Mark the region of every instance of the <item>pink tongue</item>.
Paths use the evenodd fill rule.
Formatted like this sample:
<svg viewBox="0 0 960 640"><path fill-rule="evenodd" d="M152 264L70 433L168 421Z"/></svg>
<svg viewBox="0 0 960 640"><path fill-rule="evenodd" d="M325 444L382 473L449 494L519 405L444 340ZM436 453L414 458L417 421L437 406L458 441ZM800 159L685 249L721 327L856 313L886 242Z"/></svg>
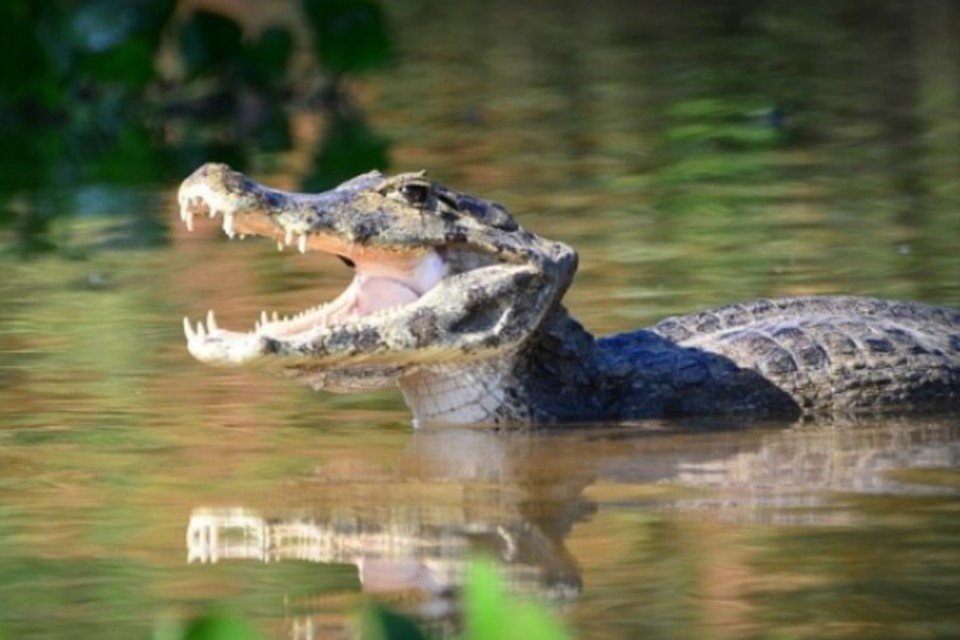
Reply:
<svg viewBox="0 0 960 640"><path fill-rule="evenodd" d="M389 278L379 277L366 277L360 285L360 288L354 303L355 312L362 315L412 302L419 298L418 294L409 287L401 282Z"/></svg>

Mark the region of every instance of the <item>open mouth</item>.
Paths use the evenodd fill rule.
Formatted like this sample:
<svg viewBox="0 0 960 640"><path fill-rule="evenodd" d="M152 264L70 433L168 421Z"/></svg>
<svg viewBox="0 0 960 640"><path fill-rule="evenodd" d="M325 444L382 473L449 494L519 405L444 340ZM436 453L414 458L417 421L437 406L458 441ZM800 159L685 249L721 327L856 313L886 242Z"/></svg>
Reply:
<svg viewBox="0 0 960 640"><path fill-rule="evenodd" d="M242 343L263 338L291 340L325 329L346 324L358 318L376 315L388 315L391 311L415 302L440 282L449 270L439 254L430 247L394 249L366 246L348 242L329 232L312 232L306 229L299 234L282 225L276 218L257 211L231 213L227 207L218 207L217 195L201 187L180 192L180 218L192 232L195 217L220 218L224 233L230 238L252 235L274 239L280 251L294 247L302 253L313 250L326 252L338 256L354 273L353 279L344 291L335 299L288 316L263 312L248 332L230 331L219 327L213 311L208 311L206 319L192 326L188 318L184 318L183 324L190 352L201 360L223 359L223 349L211 349L211 342L222 343L228 341Z"/></svg>

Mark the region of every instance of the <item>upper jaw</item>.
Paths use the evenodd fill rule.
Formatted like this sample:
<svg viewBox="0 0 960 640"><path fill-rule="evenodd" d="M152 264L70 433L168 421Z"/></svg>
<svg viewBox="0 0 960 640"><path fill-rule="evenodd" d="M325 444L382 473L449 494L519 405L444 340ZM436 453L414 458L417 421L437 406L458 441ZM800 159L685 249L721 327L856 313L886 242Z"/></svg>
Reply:
<svg viewBox="0 0 960 640"><path fill-rule="evenodd" d="M178 195L181 219L190 230L197 215L221 218L224 231L228 236L253 234L274 239L280 248L295 245L303 252L309 249L352 257L352 252L363 250L422 254L426 250L445 244L447 240L445 223L435 216L426 215L407 204L384 196L382 191L397 180L374 171L354 178L328 191L320 193L295 193L269 188L222 164L209 163L199 168L182 183Z"/></svg>
<svg viewBox="0 0 960 640"><path fill-rule="evenodd" d="M275 239L280 250L295 245L302 253L310 249L343 255L350 252L352 243L337 235L327 212L336 205L341 205L347 194L337 189L321 194L296 194L270 189L221 164L208 163L199 168L181 184L178 194L180 217L188 229L192 231L195 216L220 217L223 230L228 237L255 235Z"/></svg>

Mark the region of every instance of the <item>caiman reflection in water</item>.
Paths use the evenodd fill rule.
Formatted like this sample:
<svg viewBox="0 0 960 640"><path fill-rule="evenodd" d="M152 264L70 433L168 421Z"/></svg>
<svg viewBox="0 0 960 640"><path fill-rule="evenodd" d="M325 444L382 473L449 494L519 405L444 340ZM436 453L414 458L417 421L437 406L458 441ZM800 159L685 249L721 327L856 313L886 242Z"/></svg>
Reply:
<svg viewBox="0 0 960 640"><path fill-rule="evenodd" d="M415 613L439 628L451 629L456 616L454 602L469 556L482 551L498 559L511 589L565 603L575 599L582 588L578 564L565 545L574 526L602 509L681 511L697 517L804 526L847 524L859 516L850 510L817 508L831 503L831 492L907 494L941 491L934 487L901 483L890 472L913 468L955 468L960 465L960 420L945 418L924 422L841 425L797 425L789 429L757 428L716 432L717 425L680 431L669 423L647 423L639 427L553 433L495 433L470 429L427 430L413 433L408 446L390 473L318 471L315 476L299 479L270 505L199 506L192 513L187 532L188 560L197 563L243 560L270 562L290 560L356 565L363 591L402 598ZM302 618L292 621L292 630L316 629L307 604ZM370 468L361 462L347 468Z"/></svg>

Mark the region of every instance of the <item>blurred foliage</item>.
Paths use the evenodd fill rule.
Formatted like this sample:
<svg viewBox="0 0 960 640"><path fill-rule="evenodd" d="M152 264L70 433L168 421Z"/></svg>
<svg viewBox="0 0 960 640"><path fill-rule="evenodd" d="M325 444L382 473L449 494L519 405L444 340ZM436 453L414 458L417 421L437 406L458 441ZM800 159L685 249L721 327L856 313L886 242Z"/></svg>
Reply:
<svg viewBox="0 0 960 640"><path fill-rule="evenodd" d="M409 616L395 612L382 606L370 605L363 610L361 618L361 637L365 640L427 640L432 637L424 630Z"/></svg>
<svg viewBox="0 0 960 640"><path fill-rule="evenodd" d="M314 172L304 180L303 188L308 191L319 191L328 189L358 174L377 168L381 169L387 167L389 142L367 126L358 114L343 115L337 114L330 119L326 133L314 159Z"/></svg>
<svg viewBox="0 0 960 640"><path fill-rule="evenodd" d="M168 21L174 6L173 0L91 0L87 2L32 2L28 0L12 0L0 4L0 132L7 134L21 128L58 126L61 133L81 138L86 146L105 138L118 140L126 126L137 122L143 115L142 92L156 77L153 61L160 44L162 26ZM40 144L39 155L49 150Z"/></svg>
<svg viewBox="0 0 960 640"><path fill-rule="evenodd" d="M301 7L317 59L310 75L291 82L294 49L298 46L293 32L285 26L271 25L256 33L248 33L231 17L202 10L174 17L175 0L6 0L0 4L0 191L82 179L100 181L139 182L177 177L200 160L215 157L243 165L241 155L258 150L281 150L291 147L289 116L292 108L318 108L322 115L337 114L346 98L340 79L346 74L359 74L392 61L393 47L380 6L371 0L303 1ZM359 118L336 117L328 127L337 159L344 154L343 140L366 140L354 162L386 164L386 141L358 130ZM174 47L179 71L161 73L157 65L163 50Z"/></svg>
<svg viewBox="0 0 960 640"><path fill-rule="evenodd" d="M204 11L198 11L181 27L179 34L180 51L187 79L207 74L225 75L230 72L230 67L243 62L243 56L236 56L237 52L242 52L242 30L239 24L225 16Z"/></svg>
<svg viewBox="0 0 960 640"><path fill-rule="evenodd" d="M12 208L3 193L20 194L43 188L70 188L79 182L142 183L175 181L203 162L216 159L243 169L251 153L289 150L292 146L291 116L295 110L311 110L326 121L324 139L319 142L313 175L306 178L307 183L327 187L357 172L387 167L389 141L369 129L344 87L343 78L381 67L393 60L393 46L381 9L373 0L304 0L300 6L310 42L298 42L288 27L273 24L251 34L231 17L199 9L184 16L174 15L175 0L5 0L0 3L0 226L15 230L16 253L25 254L52 247L47 231L50 217L31 201ZM294 52L298 46L316 53L311 69L294 68ZM177 65L161 72L158 62L172 49Z"/></svg>
<svg viewBox="0 0 960 640"><path fill-rule="evenodd" d="M174 0L91 0L87 2L8 0L0 4L0 104L5 118L17 117L28 122L63 114L74 99L89 103L105 102L104 108L109 108L132 90L140 89L154 79L153 57L159 45L163 25L169 20L174 7Z"/></svg>
<svg viewBox="0 0 960 640"><path fill-rule="evenodd" d="M252 42L243 49L241 57L243 73L246 81L252 85L268 88L276 88L281 86L286 77L286 73L293 51L293 39L291 34L288 30L278 27L271 27L266 29Z"/></svg>
<svg viewBox="0 0 960 640"><path fill-rule="evenodd" d="M154 640L259 640L263 637L248 623L238 615L228 612L215 611L204 614L192 620L183 628L169 627L160 627L154 631Z"/></svg>
<svg viewBox="0 0 960 640"><path fill-rule="evenodd" d="M7 246L0 247L0 256L12 254L22 257L54 250L56 246L49 238L50 217L40 214L28 215L24 212L9 207L5 207L0 210L0 228L12 232L12 242Z"/></svg>
<svg viewBox="0 0 960 640"><path fill-rule="evenodd" d="M569 633L543 608L534 604L509 597L504 588L494 565L488 561L473 561L468 568L465 602L466 619L464 640L496 640L504 638L523 638L527 640L563 640L570 637Z"/></svg>
<svg viewBox="0 0 960 640"><path fill-rule="evenodd" d="M385 21L379 5L372 0L301 0L301 5L315 34L315 50L318 57L329 70L337 74L361 72L381 67L393 59L393 48L385 26Z"/></svg>

